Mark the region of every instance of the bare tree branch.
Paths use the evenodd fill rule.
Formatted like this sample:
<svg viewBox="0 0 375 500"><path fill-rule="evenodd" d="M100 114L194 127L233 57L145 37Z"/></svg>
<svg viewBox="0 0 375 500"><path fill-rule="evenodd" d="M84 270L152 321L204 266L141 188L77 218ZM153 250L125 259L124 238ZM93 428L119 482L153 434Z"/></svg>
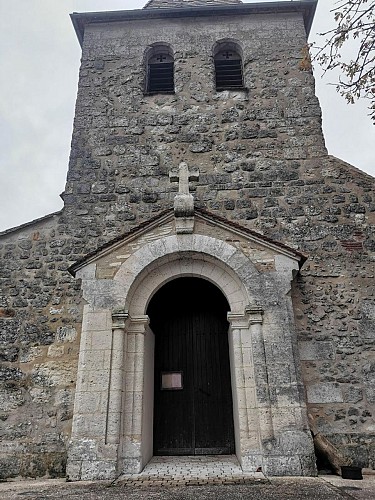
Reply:
<svg viewBox="0 0 375 500"><path fill-rule="evenodd" d="M316 44L310 45L313 56L312 60L319 64L323 69L323 74L335 69L339 69L341 74L336 85L337 90L349 103L353 103L358 99L368 99L370 115L375 124L375 0L338 0L331 11L334 15L336 27L326 32L319 34L326 38L321 48ZM350 44L356 48L356 55L354 59L345 59L342 54L343 47Z"/></svg>

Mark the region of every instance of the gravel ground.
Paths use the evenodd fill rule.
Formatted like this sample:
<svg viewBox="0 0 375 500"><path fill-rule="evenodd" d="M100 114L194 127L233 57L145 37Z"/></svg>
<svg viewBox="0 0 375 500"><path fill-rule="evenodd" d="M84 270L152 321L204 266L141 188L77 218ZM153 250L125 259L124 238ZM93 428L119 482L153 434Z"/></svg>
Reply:
<svg viewBox="0 0 375 500"><path fill-rule="evenodd" d="M49 480L19 481L0 483L0 500L47 500L51 499L58 500L121 500L191 500L196 499L219 500L291 500L295 499L328 500L348 500L352 499L361 500L375 500L375 476L365 476L364 481L348 481L336 476L326 476L317 478L272 478L263 484L226 485L182 486L177 487L137 486L112 485L107 482L82 482L68 483L63 480Z"/></svg>

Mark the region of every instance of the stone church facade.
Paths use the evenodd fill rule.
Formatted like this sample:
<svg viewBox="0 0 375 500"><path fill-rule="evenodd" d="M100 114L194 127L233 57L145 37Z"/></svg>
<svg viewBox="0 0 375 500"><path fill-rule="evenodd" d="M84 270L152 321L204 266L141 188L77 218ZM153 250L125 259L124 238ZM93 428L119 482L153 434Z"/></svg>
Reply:
<svg viewBox="0 0 375 500"><path fill-rule="evenodd" d="M375 308L374 293L375 207L373 178L327 153L321 128L321 111L314 90L314 81L305 45L316 6L315 0L248 4L235 0L152 0L141 10L71 15L83 51L69 168L61 211L0 234L1 443L0 448L1 477L67 476L71 479L112 479L125 472L140 472L154 454L234 453L246 473L261 468L268 475L316 475L312 426L359 466L374 467ZM167 349L162 330L169 327L184 353L189 350L179 332L187 328L178 312L194 306L210 326L216 313L224 320L223 356L209 343L197 369L205 371L205 387L200 377L179 366L171 350L170 364L157 361ZM193 410L193 438L178 442L190 425L188 417L174 430L176 418L169 420L179 403L204 410ZM209 391L215 380L206 373L222 373L222 384L230 387L227 401ZM205 316L205 286L213 286L222 299L206 302L212 316ZM210 433L223 408L223 426L212 438ZM224 442L220 435L232 425L233 432ZM201 438L196 428L205 420ZM164 418L169 432L160 431ZM176 293L163 293L172 284ZM191 382L191 399L186 399Z"/></svg>

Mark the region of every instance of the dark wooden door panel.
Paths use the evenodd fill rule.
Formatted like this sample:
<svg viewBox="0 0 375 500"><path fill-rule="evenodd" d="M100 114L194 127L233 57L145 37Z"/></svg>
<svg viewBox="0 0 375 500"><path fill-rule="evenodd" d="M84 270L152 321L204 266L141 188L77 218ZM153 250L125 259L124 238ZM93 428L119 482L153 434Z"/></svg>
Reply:
<svg viewBox="0 0 375 500"><path fill-rule="evenodd" d="M232 403L227 332L228 324L212 312L197 314L196 319L197 323L195 331L195 368L196 372L195 399L196 454L229 454L234 452L233 445L233 427L227 423L232 421Z"/></svg>
<svg viewBox="0 0 375 500"><path fill-rule="evenodd" d="M154 453L159 455L180 454L194 454L194 408L191 403L194 399L192 382L190 374L192 370L192 361L188 346L192 341L188 325L178 317L170 317L168 321L163 324L161 331L156 334L155 343L155 384L154 439ZM166 372L182 372L182 380L183 386L182 390L162 390L161 385L161 375Z"/></svg>
<svg viewBox="0 0 375 500"><path fill-rule="evenodd" d="M194 278L182 278L177 280L180 286L176 288L176 283L169 284L167 293L161 289L151 304L148 312L151 319L151 326L155 335L155 392L154 415L154 455L226 454L234 453L234 438L228 343L228 324L226 319L227 303L217 288L205 281ZM171 390L163 390L161 383L162 373L182 373L182 388ZM174 308L170 307L176 297L181 297L185 293L185 299L174 303ZM169 304L168 311L163 315L163 302Z"/></svg>

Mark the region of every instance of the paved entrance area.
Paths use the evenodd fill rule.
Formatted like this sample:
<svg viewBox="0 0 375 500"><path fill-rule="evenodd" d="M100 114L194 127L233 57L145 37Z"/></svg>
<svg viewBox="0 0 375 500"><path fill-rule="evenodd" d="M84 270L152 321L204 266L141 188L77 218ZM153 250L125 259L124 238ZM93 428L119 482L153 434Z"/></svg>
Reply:
<svg viewBox="0 0 375 500"><path fill-rule="evenodd" d="M125 485L139 486L144 485L161 485L191 485L220 484L242 484L250 482L259 483L266 480L262 472L247 474L243 472L236 456L211 455L213 456L193 456L153 457L140 474L122 475L115 483Z"/></svg>
<svg viewBox="0 0 375 500"><path fill-rule="evenodd" d="M363 481L344 480L337 476L328 476L316 478L287 477L281 478L267 478L268 482L239 484L210 484L195 486L150 486L130 487L119 484L114 485L106 481L68 483L63 479L15 481L0 483L0 500L7 500L125 500L261 500L375 500L375 476L365 476Z"/></svg>

